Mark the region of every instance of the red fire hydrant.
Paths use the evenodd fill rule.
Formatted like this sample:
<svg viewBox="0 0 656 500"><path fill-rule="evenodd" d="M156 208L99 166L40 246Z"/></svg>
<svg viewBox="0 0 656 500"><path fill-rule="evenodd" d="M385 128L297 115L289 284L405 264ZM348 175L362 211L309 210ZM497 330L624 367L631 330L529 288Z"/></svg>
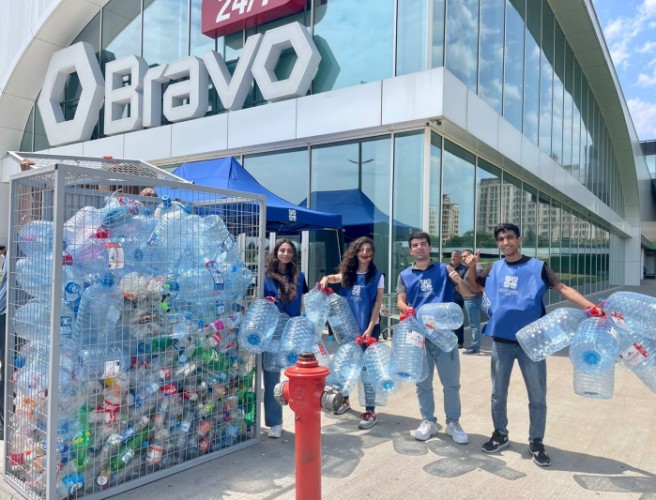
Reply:
<svg viewBox="0 0 656 500"><path fill-rule="evenodd" d="M284 371L289 380L281 382L274 390L274 395L281 405L289 404L291 409L295 412L295 439L296 496L296 500L321 500L321 409L335 410L341 406L343 399L342 394L337 389L325 387L325 380L331 370L318 364L313 353L301 353L295 366L291 366Z"/></svg>

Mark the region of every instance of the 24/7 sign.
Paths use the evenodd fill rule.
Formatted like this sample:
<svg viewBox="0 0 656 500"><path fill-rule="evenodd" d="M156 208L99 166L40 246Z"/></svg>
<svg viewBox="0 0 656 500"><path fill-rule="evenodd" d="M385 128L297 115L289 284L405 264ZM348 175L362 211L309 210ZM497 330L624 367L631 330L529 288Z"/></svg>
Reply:
<svg viewBox="0 0 656 500"><path fill-rule="evenodd" d="M306 4L306 0L202 0L201 32L205 35L216 38L248 28L266 23L302 10Z"/></svg>

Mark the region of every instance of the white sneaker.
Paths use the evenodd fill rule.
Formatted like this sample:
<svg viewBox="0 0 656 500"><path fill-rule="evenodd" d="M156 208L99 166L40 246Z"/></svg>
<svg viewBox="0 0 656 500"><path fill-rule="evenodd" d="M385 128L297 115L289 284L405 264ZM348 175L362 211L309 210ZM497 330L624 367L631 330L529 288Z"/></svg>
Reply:
<svg viewBox="0 0 656 500"><path fill-rule="evenodd" d="M438 434L438 428L436 423L428 420L424 420L415 432L414 436L416 440L424 441L428 440L432 436Z"/></svg>
<svg viewBox="0 0 656 500"><path fill-rule="evenodd" d="M268 437L271 438L280 438L281 436L282 429L282 425L275 425L270 428L268 433Z"/></svg>
<svg viewBox="0 0 656 500"><path fill-rule="evenodd" d="M468 444L469 440L467 433L462 429L461 425L457 422L450 422L447 426L446 431L445 431L447 435L452 437L453 441L458 444Z"/></svg>

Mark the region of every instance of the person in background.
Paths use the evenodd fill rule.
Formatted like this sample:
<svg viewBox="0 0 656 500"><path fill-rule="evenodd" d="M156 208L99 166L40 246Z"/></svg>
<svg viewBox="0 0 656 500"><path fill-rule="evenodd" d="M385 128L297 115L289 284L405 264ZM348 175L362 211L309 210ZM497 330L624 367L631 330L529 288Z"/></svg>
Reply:
<svg viewBox="0 0 656 500"><path fill-rule="evenodd" d="M361 237L352 242L345 254L339 268L339 273L323 277L319 284L324 288L330 283L341 283L340 295L346 297L359 326L361 334L365 340L372 338L378 340L380 333L379 319L384 291L384 275L376 267L374 263L375 249L373 239L366 237ZM378 422L374 406L366 406L365 412L361 413L359 427L363 430L373 427ZM334 414L342 415L350 409L350 405L348 395L342 405ZM366 399L371 400L375 395L367 394ZM364 342L361 347L366 350L368 343Z"/></svg>
<svg viewBox="0 0 656 500"><path fill-rule="evenodd" d="M308 289L304 274L298 270L297 253L294 245L289 239L284 239L277 242L274 248L267 257L264 287L264 297L276 297L279 309L291 317L300 316L302 307L302 294L307 293ZM280 381L280 372L263 371L264 383L264 405L265 425L269 427L268 437L273 438L280 438L282 429L282 407L276 400L273 393L274 388Z"/></svg>
<svg viewBox="0 0 656 500"><path fill-rule="evenodd" d="M471 333L471 346L462 353L466 355L472 355L480 353L481 331L481 307L483 292L472 290L472 294L469 298L464 298L464 304L469 322ZM473 253L472 251L467 249L462 251L462 259L467 261ZM467 270L462 279L469 283L468 277L470 272L469 267L466 267ZM483 271L479 264L476 268L477 275Z"/></svg>
<svg viewBox="0 0 656 500"><path fill-rule="evenodd" d="M546 314L542 298L548 289L556 290L563 298L583 307L595 309L594 305L577 291L564 284L548 265L540 260L522 255L519 249L522 241L519 227L510 223L503 223L495 226L494 233L497 245L504 258L495 262L481 275L477 275L476 266L480 258L480 251L465 260L471 272L468 277L471 287L484 287L483 308L490 318L485 330L485 335L491 336L493 341L491 364L492 385L491 408L494 430L490 439L482 445L482 451L489 453L498 452L510 445L508 434L507 400L509 384L514 361L517 360L527 389L529 404L529 451L536 465L545 467L551 465L551 459L546 452L543 442L546 425L546 360L536 362L531 360L516 340L516 333L522 328Z"/></svg>
<svg viewBox="0 0 656 500"><path fill-rule="evenodd" d="M141 190L139 194L140 196L153 197L158 197L157 193L154 188L150 187L146 187Z"/></svg>
<svg viewBox="0 0 656 500"><path fill-rule="evenodd" d="M451 266L463 280L468 269L462 262L462 253L458 249L451 252L450 263ZM458 348L460 349L464 347L464 322L459 328L454 331L458 340ZM462 295L456 290L455 293L454 302L464 311L464 300Z"/></svg>
<svg viewBox="0 0 656 500"><path fill-rule="evenodd" d="M408 238L410 254L414 259L414 263L399 274L397 285L397 306L400 312L404 313L409 309L418 310L423 304L453 302L456 288L464 296L470 296L469 287L453 268L443 263L435 263L431 257L431 238L426 232L414 232ZM414 437L418 440L425 441L437 433L438 429L435 416L435 407L432 381L435 366L443 387L444 403L447 424L446 434L459 444L467 444L470 439L459 423L461 413L460 388L460 365L458 348L446 353L431 342L426 342L426 369L429 376L416 384L420 410L423 421L414 433Z"/></svg>
<svg viewBox="0 0 656 500"><path fill-rule="evenodd" d="M0 245L0 273L1 273L4 266L5 258L6 260L6 246L4 245Z"/></svg>

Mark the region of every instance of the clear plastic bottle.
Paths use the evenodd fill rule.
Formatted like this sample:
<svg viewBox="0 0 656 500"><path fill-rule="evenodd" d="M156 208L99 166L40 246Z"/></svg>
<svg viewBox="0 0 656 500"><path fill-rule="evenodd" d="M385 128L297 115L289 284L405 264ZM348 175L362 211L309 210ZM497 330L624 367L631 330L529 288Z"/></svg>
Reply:
<svg viewBox="0 0 656 500"><path fill-rule="evenodd" d="M614 292L605 302L604 309L608 317L612 318L615 323L620 329L631 331L656 340L656 328L653 327L656 323L656 298L633 292Z"/></svg>
<svg viewBox="0 0 656 500"><path fill-rule="evenodd" d="M333 293L328 296L330 306L329 313L327 320L329 324L334 336L338 343L342 344L354 341L357 336L362 333L357 322L347 299L337 294Z"/></svg>
<svg viewBox="0 0 656 500"><path fill-rule="evenodd" d="M578 395L585 397L600 399L612 399L614 388L615 368L614 365L604 371L593 373L578 370L574 369L573 380L574 392Z"/></svg>
<svg viewBox="0 0 656 500"><path fill-rule="evenodd" d="M328 367L330 364L330 356L326 347L323 341L320 340L314 344L313 351L316 359L320 366L324 366Z"/></svg>
<svg viewBox="0 0 656 500"><path fill-rule="evenodd" d="M313 289L303 296L304 311L309 320L312 321L315 326L315 338L318 342L321 339L325 325L327 321L330 310L329 295L328 291L321 288L320 284L317 284Z"/></svg>
<svg viewBox="0 0 656 500"><path fill-rule="evenodd" d="M144 260L150 267L154 274L167 274L175 271L179 261L188 243L190 228L187 222L192 210L191 206L173 202L171 207L166 213L162 214L156 226L144 247Z"/></svg>
<svg viewBox="0 0 656 500"><path fill-rule="evenodd" d="M260 353L273 337L278 320L279 314L278 309L275 303L267 299L257 299L249 307L241 323L238 333L238 344L240 349L254 353Z"/></svg>
<svg viewBox="0 0 656 500"><path fill-rule="evenodd" d="M34 345L49 345L50 341L51 323L51 304L43 299L33 299L18 308L13 318L13 324L16 335L24 339ZM74 325L76 320L75 314L66 302L62 301L60 312L58 333L61 338L72 338Z"/></svg>
<svg viewBox="0 0 656 500"><path fill-rule="evenodd" d="M80 346L94 346L115 340L117 322L120 318L123 305L123 298L119 290L114 285L114 276L110 273L105 273L102 278L86 289L83 293L74 328L73 337Z"/></svg>
<svg viewBox="0 0 656 500"><path fill-rule="evenodd" d="M96 207L90 206L85 206L77 211L74 215L65 222L63 226L63 238L66 243L66 250L72 251L86 240L96 234L96 232L102 224L102 211Z"/></svg>
<svg viewBox="0 0 656 500"><path fill-rule="evenodd" d="M327 385L337 387L344 396L349 395L356 385L363 367L363 355L362 348L353 342L349 342L339 346L332 359L329 366L331 372L326 381Z"/></svg>
<svg viewBox="0 0 656 500"><path fill-rule="evenodd" d="M93 274L101 274L109 271L115 273L117 276L126 273L126 255L124 249L116 239L110 238L107 232L100 228L92 237L86 240L75 248L72 253L73 264L83 272Z"/></svg>
<svg viewBox="0 0 656 500"><path fill-rule="evenodd" d="M463 325L464 317L462 309L457 303L450 302L444 303L428 303L421 306L417 312L417 319L421 325L430 324L434 330L455 330Z"/></svg>
<svg viewBox="0 0 656 500"><path fill-rule="evenodd" d="M129 358L127 353L120 347L108 347L99 346L95 347L84 347L78 351L77 358L77 363L75 371L76 379L88 381L98 379L103 379L116 377L121 373L126 373L129 368Z"/></svg>
<svg viewBox="0 0 656 500"><path fill-rule="evenodd" d="M298 316L289 319L282 334L280 345L280 350L278 356L278 362L281 366L285 367L293 365L298 361L299 355L303 352L313 352L314 343L314 333L315 331L314 324L308 320L305 316Z"/></svg>
<svg viewBox="0 0 656 500"><path fill-rule="evenodd" d="M517 340L530 359L536 362L540 361L569 345L581 322L589 317L584 310L575 308L567 308L563 307L555 310L522 328L516 335Z"/></svg>
<svg viewBox="0 0 656 500"><path fill-rule="evenodd" d="M652 392L656 393L656 340L624 330L618 329L620 340L619 354L617 361L622 367L633 372Z"/></svg>
<svg viewBox="0 0 656 500"><path fill-rule="evenodd" d="M457 335L451 330L441 329L433 329L431 324L426 324L423 332L427 340L428 340L437 346L437 347L446 352L450 352L455 349L458 343Z"/></svg>
<svg viewBox="0 0 656 500"><path fill-rule="evenodd" d="M114 194L107 198L105 205L101 208L102 226L109 229L115 228L128 221L131 217L146 211L139 201L130 198L121 194Z"/></svg>
<svg viewBox="0 0 656 500"><path fill-rule="evenodd" d="M32 297L40 297L49 300L52 290L52 282L53 262L52 253L33 253L31 256L18 259L16 263L16 280L19 286Z"/></svg>
<svg viewBox="0 0 656 500"><path fill-rule="evenodd" d="M381 391L377 391L369 375L367 370L363 367L360 378L358 382L358 401L360 406L365 407L375 406L373 407L386 406L388 397L387 394Z"/></svg>
<svg viewBox="0 0 656 500"><path fill-rule="evenodd" d="M401 381L395 377L390 369L391 363L392 349L388 344L374 343L365 350L363 356L363 363L367 370L370 378L377 392L388 394L396 392L400 389Z"/></svg>
<svg viewBox="0 0 656 500"><path fill-rule="evenodd" d="M613 367L619 351L619 335L614 327L613 322L606 318L591 317L581 322L571 342L569 350L569 357L576 371L593 374L599 374L605 372Z"/></svg>
<svg viewBox="0 0 656 500"><path fill-rule="evenodd" d="M17 241L19 247L23 253L29 257L42 254L52 253L53 249L54 225L52 221L40 220L34 220L19 229Z"/></svg>
<svg viewBox="0 0 656 500"><path fill-rule="evenodd" d="M392 340L392 361L394 374L405 382L418 382L422 374L425 355L425 341L418 323L414 317L410 316L401 321L394 329L394 334Z"/></svg>

